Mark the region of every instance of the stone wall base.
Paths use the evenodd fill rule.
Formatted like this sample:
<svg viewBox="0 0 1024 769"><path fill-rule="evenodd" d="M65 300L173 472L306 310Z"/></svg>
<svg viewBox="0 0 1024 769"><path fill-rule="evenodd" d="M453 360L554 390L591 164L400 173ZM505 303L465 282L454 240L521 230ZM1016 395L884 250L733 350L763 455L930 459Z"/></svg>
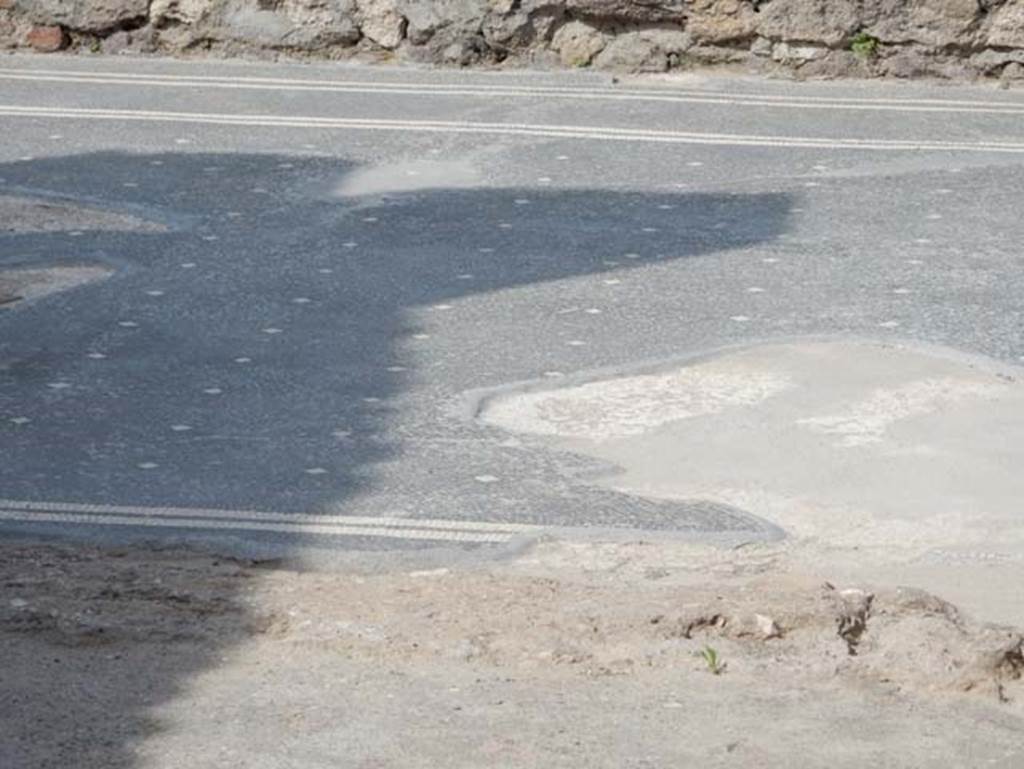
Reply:
<svg viewBox="0 0 1024 769"><path fill-rule="evenodd" d="M456 66L506 64L540 66L589 67L622 72L658 72L719 64L760 72L785 71L808 77L915 77L1024 79L1024 0L0 0L0 48L77 51L312 57L327 59L393 59Z"/></svg>

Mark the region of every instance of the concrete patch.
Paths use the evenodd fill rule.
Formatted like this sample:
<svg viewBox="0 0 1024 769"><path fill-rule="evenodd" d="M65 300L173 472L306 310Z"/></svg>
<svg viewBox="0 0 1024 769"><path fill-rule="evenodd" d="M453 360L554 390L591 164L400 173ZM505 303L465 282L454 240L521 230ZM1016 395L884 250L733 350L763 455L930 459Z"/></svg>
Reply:
<svg viewBox="0 0 1024 769"><path fill-rule="evenodd" d="M90 266L59 267L32 269L0 270L0 306L8 307L19 301L35 299L109 277L113 271L104 267Z"/></svg>
<svg viewBox="0 0 1024 769"><path fill-rule="evenodd" d="M92 231L141 232L155 233L168 231L166 225L127 213L96 208L66 200L6 195L0 195L0 234L23 235L42 233L66 233L72 236ZM61 265L41 267L0 269L0 307L9 307L18 301L34 299L108 277L112 274L113 270L100 266Z"/></svg>
<svg viewBox="0 0 1024 769"><path fill-rule="evenodd" d="M865 401L852 405L847 412L797 420L797 424L826 434L841 436L835 445L849 447L882 442L892 425L912 417L931 414L947 406L974 399L994 398L1004 393L1007 386L1002 382L985 382L945 378L915 381L892 389L880 389L871 394Z"/></svg>
<svg viewBox="0 0 1024 769"><path fill-rule="evenodd" d="M513 431L603 441L613 438L642 434L661 425L681 420L720 413L731 408L756 404L785 390L790 386L790 379L783 373L754 370L725 359L662 374L637 376L590 383L563 390L530 392L494 401L485 408L484 417L486 421Z"/></svg>
<svg viewBox="0 0 1024 769"><path fill-rule="evenodd" d="M712 500L740 507L777 523L793 535L840 546L875 545L908 551L994 542L1024 553L1024 517L1019 504L1024 494L1024 385L1016 373L939 352L887 344L840 342L767 345L728 354L656 376L629 377L556 390L512 394L484 404L481 419L506 428L548 436L561 446L605 460L622 469L605 483L621 491L660 498Z"/></svg>
<svg viewBox="0 0 1024 769"><path fill-rule="evenodd" d="M167 226L128 214L84 206L69 202L16 196L0 195L0 233L27 234L25 233L102 230L115 231L165 232Z"/></svg>

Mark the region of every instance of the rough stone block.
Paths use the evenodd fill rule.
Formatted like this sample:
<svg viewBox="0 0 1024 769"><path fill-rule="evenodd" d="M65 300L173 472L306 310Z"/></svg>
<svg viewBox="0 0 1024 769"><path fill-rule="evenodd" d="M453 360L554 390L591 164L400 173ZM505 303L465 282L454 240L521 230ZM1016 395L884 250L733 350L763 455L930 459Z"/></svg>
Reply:
<svg viewBox="0 0 1024 769"><path fill-rule="evenodd" d="M147 19L149 11L149 0L34 0L23 2L19 0L18 9L24 11L31 21L41 26L53 26L58 25L71 30L93 33L100 33L110 30L114 30L123 24Z"/></svg>
<svg viewBox="0 0 1024 769"><path fill-rule="evenodd" d="M27 35L27 41L32 48L39 52L54 52L59 51L66 47L69 41L66 32L59 26L52 25L50 26L37 26L32 28Z"/></svg>
<svg viewBox="0 0 1024 769"><path fill-rule="evenodd" d="M561 63L566 66L581 66L588 65L598 53L602 51L608 43L608 37L599 30L583 22L577 21L571 21L558 28L553 37L551 47L558 52Z"/></svg>
<svg viewBox="0 0 1024 769"><path fill-rule="evenodd" d="M987 34L987 44L993 46L1024 48L1024 3L1018 2L1009 2L994 12Z"/></svg>

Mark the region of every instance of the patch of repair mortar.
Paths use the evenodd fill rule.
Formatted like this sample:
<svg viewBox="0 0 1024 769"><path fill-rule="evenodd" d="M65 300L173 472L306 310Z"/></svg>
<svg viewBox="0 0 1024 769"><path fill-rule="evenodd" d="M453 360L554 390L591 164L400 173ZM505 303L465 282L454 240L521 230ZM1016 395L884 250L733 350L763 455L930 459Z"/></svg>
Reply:
<svg viewBox="0 0 1024 769"><path fill-rule="evenodd" d="M996 536L1007 548L1024 550L1024 529L1006 509L1006 489L997 493L995 509L989 509L984 483L965 489L977 499L938 495L936 507L913 505L914 494L936 495L921 479L933 458L951 463L944 441L961 447L959 432L975 425L973 409L1009 409L1012 415L1022 394L1015 375L992 362L945 350L881 343L830 340L772 344L725 352L658 375L620 376L560 388L506 392L482 403L481 420L506 429L542 435L562 448L587 454L623 468L621 472L607 476L601 484L629 494L665 499L706 499L739 507L783 526L791 537L827 547L874 548L888 559L907 560L944 545L983 547ZM844 481L845 499L828 493L827 478L844 454L829 456L810 438L814 433L840 436L832 450L883 444L851 467L867 478ZM885 485L872 489L872 467L883 471L892 485L892 471L905 459L918 485L907 488L896 480L893 499L885 499ZM721 441L721 426L731 435L755 439L756 447ZM756 467L761 459L789 477L790 486ZM998 452L1000 436L972 435L987 450ZM702 480L699 469L710 450L719 464ZM999 482L1000 464L978 466ZM804 494L799 487L801 480L818 484ZM904 511L899 500L909 493L912 506ZM761 418L772 430L758 436ZM650 463L661 463L661 471L648 472ZM857 504L865 491L872 504Z"/></svg>
<svg viewBox="0 0 1024 769"><path fill-rule="evenodd" d="M828 435L842 436L835 446L852 447L881 442L890 426L905 419L931 413L945 406L974 398L992 399L1006 392L1008 386L997 383L985 383L949 378L919 380L894 389L878 389L867 399L854 405L845 413L799 419L797 424Z"/></svg>
<svg viewBox="0 0 1024 769"><path fill-rule="evenodd" d="M757 404L791 387L793 383L786 377L771 373L755 371L746 366L719 361L667 373L628 377L579 385L566 393L559 390L528 392L515 397L495 401L488 406L486 421L510 430L553 436L581 438L599 442L616 437L639 435L661 425L698 416L720 413L727 408Z"/></svg>

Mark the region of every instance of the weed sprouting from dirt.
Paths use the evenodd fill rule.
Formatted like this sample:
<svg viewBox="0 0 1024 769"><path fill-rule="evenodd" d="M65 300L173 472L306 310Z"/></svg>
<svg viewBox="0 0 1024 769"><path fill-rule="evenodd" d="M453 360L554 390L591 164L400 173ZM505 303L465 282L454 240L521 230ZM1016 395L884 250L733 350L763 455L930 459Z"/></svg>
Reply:
<svg viewBox="0 0 1024 769"><path fill-rule="evenodd" d="M725 670L726 664L722 662L716 649L709 645L705 645L698 653L706 664L709 671L714 675L719 675Z"/></svg>

